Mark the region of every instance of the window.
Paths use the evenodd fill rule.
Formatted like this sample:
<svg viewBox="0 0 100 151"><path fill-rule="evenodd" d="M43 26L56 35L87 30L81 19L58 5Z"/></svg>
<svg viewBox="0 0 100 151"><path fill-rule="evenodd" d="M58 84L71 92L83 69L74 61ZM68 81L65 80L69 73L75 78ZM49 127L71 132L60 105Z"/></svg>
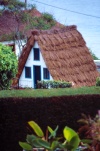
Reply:
<svg viewBox="0 0 100 151"><path fill-rule="evenodd" d="M50 75L48 69L47 68L43 68L43 78L46 79L50 79Z"/></svg>
<svg viewBox="0 0 100 151"><path fill-rule="evenodd" d="M40 55L39 48L34 48L33 51L34 49L34 53L32 54L34 54L33 58L35 59L33 60L40 60Z"/></svg>
<svg viewBox="0 0 100 151"><path fill-rule="evenodd" d="M31 78L31 67L25 67L25 78Z"/></svg>

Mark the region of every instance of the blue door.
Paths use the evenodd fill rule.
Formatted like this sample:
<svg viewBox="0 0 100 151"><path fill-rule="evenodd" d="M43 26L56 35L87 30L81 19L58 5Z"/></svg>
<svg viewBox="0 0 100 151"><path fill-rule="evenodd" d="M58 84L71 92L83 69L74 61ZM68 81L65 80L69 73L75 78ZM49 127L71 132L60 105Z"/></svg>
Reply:
<svg viewBox="0 0 100 151"><path fill-rule="evenodd" d="M37 88L37 81L41 81L41 66L35 65L33 67L33 72L34 84L34 88Z"/></svg>

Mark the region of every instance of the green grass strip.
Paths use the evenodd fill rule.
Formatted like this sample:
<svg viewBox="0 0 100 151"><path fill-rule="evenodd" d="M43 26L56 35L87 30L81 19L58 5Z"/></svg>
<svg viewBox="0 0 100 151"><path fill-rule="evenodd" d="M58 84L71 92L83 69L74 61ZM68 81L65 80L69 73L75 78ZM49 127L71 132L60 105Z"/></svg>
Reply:
<svg viewBox="0 0 100 151"><path fill-rule="evenodd" d="M19 90L21 89L15 90L1 90L0 93L0 98L16 97L20 98L21 96L21 98L24 97L35 97L33 98L41 97L45 97L60 96L74 95L78 95L93 94L100 94L100 87L95 86L93 87L89 87L73 88L66 88L50 89L27 89Z"/></svg>

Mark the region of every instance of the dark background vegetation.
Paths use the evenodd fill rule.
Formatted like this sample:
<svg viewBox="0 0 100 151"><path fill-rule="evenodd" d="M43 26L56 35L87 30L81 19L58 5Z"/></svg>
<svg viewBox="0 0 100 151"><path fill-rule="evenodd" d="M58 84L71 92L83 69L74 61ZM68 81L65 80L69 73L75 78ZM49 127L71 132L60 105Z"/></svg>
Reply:
<svg viewBox="0 0 100 151"><path fill-rule="evenodd" d="M81 113L83 113L87 115L95 116L100 108L100 95L77 95L75 96L64 96L60 97L40 98L0 98L0 133L1 137L0 147L0 151L20 151L22 150L17 142L21 141L25 141L26 136L28 133L32 133L32 131L29 127L27 123L28 121L33 120L38 123L45 133L46 128L48 125L54 128L59 124L59 128L58 135L60 135L63 129L66 125L72 128L77 131L79 125L76 121L81 118Z"/></svg>

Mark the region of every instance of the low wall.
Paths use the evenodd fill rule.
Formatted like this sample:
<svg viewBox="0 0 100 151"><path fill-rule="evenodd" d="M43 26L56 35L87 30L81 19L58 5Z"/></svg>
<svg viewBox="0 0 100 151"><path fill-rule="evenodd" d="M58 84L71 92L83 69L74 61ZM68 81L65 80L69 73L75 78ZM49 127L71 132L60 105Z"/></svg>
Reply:
<svg viewBox="0 0 100 151"><path fill-rule="evenodd" d="M85 95L83 96L80 95L76 96L64 96L60 97L40 98L4 98L0 99L0 132L1 140L0 147L0 151L21 151L21 149L19 145L18 146L18 141L25 141L25 140L27 133L32 133L32 132L27 123L28 121L33 120L39 124L41 128L45 131L48 125L54 128L58 125L59 125L59 129L58 133L60 134L62 130L66 125L76 130L77 130L79 125L78 126L77 120L81 118L81 113L84 113L88 115L95 116L95 115L100 108L100 95Z"/></svg>

